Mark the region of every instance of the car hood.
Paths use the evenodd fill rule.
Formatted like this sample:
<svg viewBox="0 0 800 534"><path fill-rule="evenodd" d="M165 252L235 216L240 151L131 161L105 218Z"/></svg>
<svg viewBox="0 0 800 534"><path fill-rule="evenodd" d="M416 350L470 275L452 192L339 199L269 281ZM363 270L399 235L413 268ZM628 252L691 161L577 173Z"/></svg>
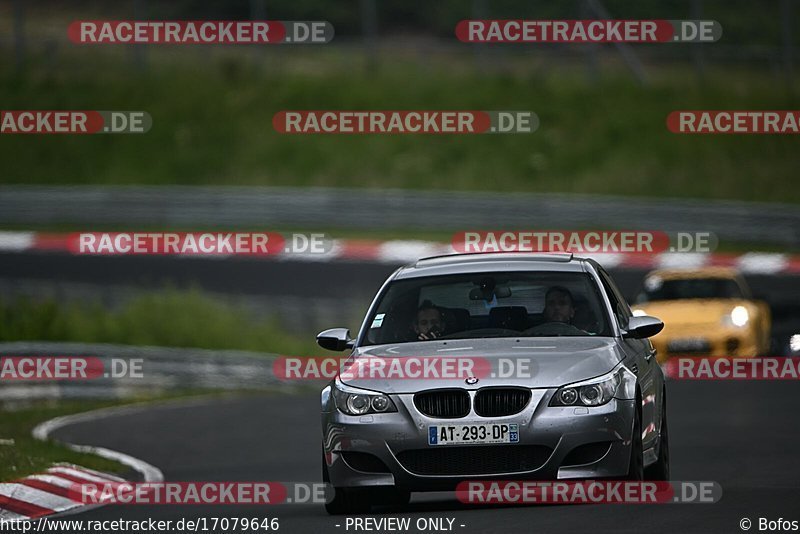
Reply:
<svg viewBox="0 0 800 534"><path fill-rule="evenodd" d="M453 387L476 389L489 386L519 386L529 388L552 388L602 375L612 370L624 357L615 338L599 337L537 337L532 338L475 339L436 341L364 347L357 350L351 357L352 364L367 369L362 373L353 368L340 376L341 381L351 386L388 393L412 393L420 390ZM395 359L400 369L412 358L420 359L439 358L452 362L471 357L478 383L468 385L463 374L452 373L447 377L413 377L390 374L391 366L385 366L381 372L371 373L376 359ZM509 371L513 364L519 370L521 363L529 363L528 372L515 373ZM499 377L499 369L509 370Z"/></svg>

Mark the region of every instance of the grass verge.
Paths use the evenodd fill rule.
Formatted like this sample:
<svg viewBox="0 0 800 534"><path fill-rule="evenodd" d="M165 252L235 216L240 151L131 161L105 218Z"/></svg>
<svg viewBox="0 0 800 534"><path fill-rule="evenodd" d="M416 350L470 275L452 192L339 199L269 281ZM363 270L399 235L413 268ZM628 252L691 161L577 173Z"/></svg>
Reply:
<svg viewBox="0 0 800 534"><path fill-rule="evenodd" d="M147 292L133 298L116 309L108 309L98 302L60 302L52 299L42 300L20 297L0 302L0 341L53 341L142 345L228 350L242 350L283 354L316 354L322 350L310 340L302 340L286 333L275 318L264 320L254 316L243 307L216 299L197 290L180 290L168 288L157 292Z"/></svg>
<svg viewBox="0 0 800 534"><path fill-rule="evenodd" d="M176 400L201 396L217 396L227 394L223 392L186 389L158 395L150 395L127 398L123 401L117 400L39 400L28 403L18 408L0 407L0 449L0 482L16 480L31 474L39 473L58 462L66 462L109 473L124 475L130 471L129 467L92 454L73 451L64 445L52 440L42 441L32 437L32 431L38 424L57 417L85 412L98 409L130 404ZM237 394L257 394L252 391Z"/></svg>
<svg viewBox="0 0 800 534"><path fill-rule="evenodd" d="M268 56L270 67L239 51L216 51L173 58L167 51L152 50L148 72L134 70L124 56L100 48L66 52L55 65L33 58L26 72L0 74L0 94L7 109L112 109L146 110L154 119L152 131L142 135L53 136L22 135L5 137L0 152L4 165L4 182L34 184L171 184L393 187L417 189L597 193L641 196L800 202L800 189L792 186L800 158L792 135L676 135L666 131L665 118L675 109L795 109L797 96L762 70L712 68L700 84L687 64L652 66L649 86L639 86L624 69L608 64L594 84L581 72L543 70L527 62L500 72L480 70L469 52L447 55L432 53L425 63L391 55L377 69L347 68L359 63L344 50L280 50L281 56ZM437 109L532 110L540 116L541 128L531 135L284 135L276 133L271 120L277 111L296 109Z"/></svg>
<svg viewBox="0 0 800 534"><path fill-rule="evenodd" d="M18 410L8 410L0 412L0 439L4 440L0 446L0 481L9 481L43 471L56 462L66 462L105 472L122 474L129 470L125 465L90 454L82 453L71 450L65 446L52 441L41 441L33 438L31 432L36 425L47 420L64 415L112 406L119 402L109 401L94 401L80 402L76 401L56 404L36 403L34 406Z"/></svg>

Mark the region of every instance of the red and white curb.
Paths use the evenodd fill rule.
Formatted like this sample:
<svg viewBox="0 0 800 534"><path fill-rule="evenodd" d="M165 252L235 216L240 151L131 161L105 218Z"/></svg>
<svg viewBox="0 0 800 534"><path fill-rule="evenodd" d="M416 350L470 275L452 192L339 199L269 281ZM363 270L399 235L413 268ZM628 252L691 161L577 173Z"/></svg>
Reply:
<svg viewBox="0 0 800 534"><path fill-rule="evenodd" d="M709 266L735 267L745 274L800 274L800 256L780 253L751 252L738 254L730 253L689 253L667 252L650 254L636 253L610 253L581 253L576 255L595 259L605 267L611 269L619 268L625 269L694 268ZM417 240L390 240L386 241L351 239L334 240L332 250L322 254L291 254L260 256L271 261L291 260L324 262L341 261L355 261L400 264L413 262L424 257L455 254L454 248L450 244ZM68 234L0 231L0 252L70 253ZM200 258L227 259L231 255L181 255L183 259Z"/></svg>
<svg viewBox="0 0 800 534"><path fill-rule="evenodd" d="M7 483L0 483L0 525L4 521L34 519L68 511L85 506L81 501L74 499L80 492L80 485L95 483L109 484L113 487L126 481L113 475L69 464L57 464L42 473L31 475L20 480Z"/></svg>
<svg viewBox="0 0 800 534"><path fill-rule="evenodd" d="M6 521L35 519L55 514L77 511L102 506L103 503L88 505L73 498L80 494L79 488L81 484L101 483L115 486L128 481L113 475L69 464L57 464L40 474L35 474L14 482L0 484L0 526ZM33 437L42 441L50 439L50 434L61 427L83 422L136 412L143 409L146 405L130 405L126 406L112 407L58 417L39 424L32 431ZM157 467L127 454L101 447L63 443L65 447L79 452L93 454L122 464L138 472L144 482L162 482L164 478L163 474Z"/></svg>

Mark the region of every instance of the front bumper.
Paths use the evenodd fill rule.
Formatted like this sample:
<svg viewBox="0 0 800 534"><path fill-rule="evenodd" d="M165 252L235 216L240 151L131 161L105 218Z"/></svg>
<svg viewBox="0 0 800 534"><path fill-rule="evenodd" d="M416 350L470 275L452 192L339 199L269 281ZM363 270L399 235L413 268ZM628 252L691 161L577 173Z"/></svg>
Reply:
<svg viewBox="0 0 800 534"><path fill-rule="evenodd" d="M757 341L758 337L751 329L708 329L701 331L694 328L673 328L668 332L664 332L650 339L657 352L657 359L661 364L672 357L691 356L725 357L753 357L765 353L766 347L759 346Z"/></svg>
<svg viewBox="0 0 800 534"><path fill-rule="evenodd" d="M623 477L627 474L630 455L630 440L636 401L614 399L605 405L592 408L547 406L555 390L533 390L531 401L523 411L513 416L486 418L473 413L461 419L430 418L419 413L413 405L413 394L390 395L398 410L394 413L353 416L340 413L330 401L322 414L324 455L331 484L338 487L398 486L414 491L452 490L462 480L544 480ZM461 445L428 446L428 427L435 424L514 423L519 424L519 443L499 445L471 445L469 450L452 450L466 447ZM344 459L351 452L370 454L382 462L382 473L371 467L365 471L363 463L356 464L357 469ZM500 463L504 466L496 472L475 469L481 463L470 458L490 458L492 466L497 464L495 455L520 458L519 468L515 468L513 459ZM410 457L429 459L422 462L426 467L420 470L420 462L409 462ZM435 472L439 460L447 474ZM435 458L433 465L429 458L433 454ZM528 458L527 451L536 452Z"/></svg>

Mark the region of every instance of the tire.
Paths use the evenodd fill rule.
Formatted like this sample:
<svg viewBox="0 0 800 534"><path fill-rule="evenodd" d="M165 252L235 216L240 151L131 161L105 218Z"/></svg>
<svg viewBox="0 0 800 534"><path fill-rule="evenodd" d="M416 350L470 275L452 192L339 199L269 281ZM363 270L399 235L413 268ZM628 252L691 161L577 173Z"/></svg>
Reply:
<svg viewBox="0 0 800 534"><path fill-rule="evenodd" d="M639 407L642 404L637 395L637 408L636 408L631 440L631 452L626 480L641 481L644 479L644 465L643 456L642 433L641 417Z"/></svg>
<svg viewBox="0 0 800 534"><path fill-rule="evenodd" d="M344 488L333 486L334 494L333 499L325 504L325 508L328 514L335 515L366 513L370 511L372 503L368 489L360 488ZM330 478L323 451L322 464L322 477L324 483L330 484Z"/></svg>
<svg viewBox="0 0 800 534"><path fill-rule="evenodd" d="M334 487L334 496L333 500L325 504L325 508L328 514L333 515L358 514L370 512L372 504L368 490L363 488L348 488Z"/></svg>
<svg viewBox="0 0 800 534"><path fill-rule="evenodd" d="M664 399L662 411L662 419L659 442L659 453L657 462L645 469L645 480L666 481L670 480L670 467L669 440L666 397L664 394Z"/></svg>

